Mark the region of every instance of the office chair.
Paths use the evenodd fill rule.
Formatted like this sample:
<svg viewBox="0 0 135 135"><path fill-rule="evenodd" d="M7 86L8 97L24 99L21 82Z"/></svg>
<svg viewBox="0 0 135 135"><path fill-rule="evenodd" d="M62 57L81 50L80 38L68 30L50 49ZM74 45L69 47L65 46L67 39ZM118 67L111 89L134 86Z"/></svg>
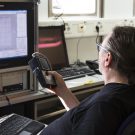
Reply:
<svg viewBox="0 0 135 135"><path fill-rule="evenodd" d="M118 130L117 134L115 135L135 135L135 112L133 112L133 113L129 115L126 119L125 121L124 119L124 121Z"/></svg>

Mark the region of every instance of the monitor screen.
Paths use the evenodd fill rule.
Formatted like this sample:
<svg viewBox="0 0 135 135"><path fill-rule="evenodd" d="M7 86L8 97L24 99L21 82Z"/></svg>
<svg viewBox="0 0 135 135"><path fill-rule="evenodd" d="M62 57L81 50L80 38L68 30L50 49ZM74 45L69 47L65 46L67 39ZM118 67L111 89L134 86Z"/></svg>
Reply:
<svg viewBox="0 0 135 135"><path fill-rule="evenodd" d="M31 56L34 51L34 17L33 4L24 2L23 3L17 2L0 2L0 31L1 29L0 36L0 68L9 68L13 67L22 66L28 65L28 62Z"/></svg>
<svg viewBox="0 0 135 135"><path fill-rule="evenodd" d="M68 59L66 46L64 34L64 26L62 25L58 26L53 26L43 27L39 27L39 42L38 46L39 52L47 56L49 60L51 63L53 70L56 70L60 69L64 67L68 67L69 66L69 62Z"/></svg>
<svg viewBox="0 0 135 135"><path fill-rule="evenodd" d="M11 10L7 11L1 10L0 13L0 31L1 29L0 36L0 59L14 58L17 57L23 57L28 55L27 42L27 11L25 10Z"/></svg>

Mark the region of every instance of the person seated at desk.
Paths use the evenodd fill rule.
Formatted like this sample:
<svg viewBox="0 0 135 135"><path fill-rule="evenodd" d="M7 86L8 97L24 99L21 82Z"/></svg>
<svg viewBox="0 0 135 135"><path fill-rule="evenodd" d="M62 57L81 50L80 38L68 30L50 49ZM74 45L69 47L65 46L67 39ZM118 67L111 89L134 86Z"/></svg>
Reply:
<svg viewBox="0 0 135 135"><path fill-rule="evenodd" d="M77 99L72 93L66 86L61 76L54 71L48 73L52 74L55 78L57 82L57 87L51 89L60 99L68 111L61 117L56 120L50 124L43 131L40 135L115 135L119 127L129 114L135 111L135 52L135 28L126 26L122 27L118 26L113 29L113 30L104 40L102 44L97 45L99 53L99 69L103 76L104 82L104 86L100 91L89 97L80 103Z"/></svg>

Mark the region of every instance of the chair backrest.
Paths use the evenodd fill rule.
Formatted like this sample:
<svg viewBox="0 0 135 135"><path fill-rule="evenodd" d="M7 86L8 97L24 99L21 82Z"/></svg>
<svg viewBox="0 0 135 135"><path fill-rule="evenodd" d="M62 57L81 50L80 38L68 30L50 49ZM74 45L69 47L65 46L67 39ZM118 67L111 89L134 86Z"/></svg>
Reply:
<svg viewBox="0 0 135 135"><path fill-rule="evenodd" d="M135 112L131 113L133 114L130 114L122 124L119 129L116 135L135 135Z"/></svg>

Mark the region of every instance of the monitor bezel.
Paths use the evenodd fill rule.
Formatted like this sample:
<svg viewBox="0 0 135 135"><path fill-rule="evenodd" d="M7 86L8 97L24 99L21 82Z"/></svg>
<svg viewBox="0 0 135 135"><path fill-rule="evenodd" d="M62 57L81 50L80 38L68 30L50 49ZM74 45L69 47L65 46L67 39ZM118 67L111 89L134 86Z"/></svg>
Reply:
<svg viewBox="0 0 135 135"><path fill-rule="evenodd" d="M61 37L63 42L63 46L65 53L65 59L66 57L65 62L66 63L65 67L69 67L70 65L69 66L69 61L68 56L66 43L65 38L64 29L65 31L65 26L63 25L53 25L55 26L52 25L50 26L39 26L39 32L40 34L40 30L49 29L53 29L53 30L55 29L59 29L61 32ZM56 67L57 66L51 65L54 66L53 68L53 70L58 70L64 68L62 66L58 67ZM38 44L40 44L39 42ZM40 49L39 47L38 49ZM40 37L39 36L39 38L40 38Z"/></svg>
<svg viewBox="0 0 135 135"><path fill-rule="evenodd" d="M18 57L8 58L0 59L0 69L10 68L23 66L27 66L28 64L28 62L31 58L35 48L34 45L35 47L35 24L34 20L35 18L34 3L32 2L0 2L0 10L26 10L27 12L27 38L28 48L27 46L28 51L28 55L23 57Z"/></svg>

